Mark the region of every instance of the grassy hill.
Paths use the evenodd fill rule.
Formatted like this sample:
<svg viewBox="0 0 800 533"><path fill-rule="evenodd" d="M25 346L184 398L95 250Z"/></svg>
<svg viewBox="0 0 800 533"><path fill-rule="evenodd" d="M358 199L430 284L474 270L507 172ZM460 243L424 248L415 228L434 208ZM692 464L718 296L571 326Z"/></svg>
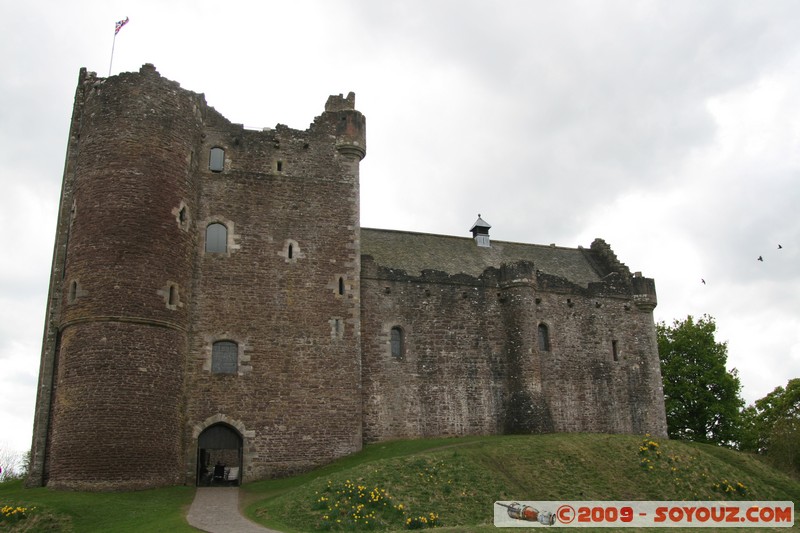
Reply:
<svg viewBox="0 0 800 533"><path fill-rule="evenodd" d="M421 517L434 520L441 531L498 531L492 524L494 500L789 500L800 503L800 483L775 470L753 456L718 447L625 435L581 434L554 434L550 435L490 437L374 444L362 453L293 481L255 483L245 488L254 501L246 508L250 518L286 532L359 529L402 530L410 517L417 526ZM365 505L353 519L352 507L360 502ZM379 494L378 502L363 503L374 498L369 494ZM413 442L417 449L406 449ZM369 509L379 509L372 516Z"/></svg>
<svg viewBox="0 0 800 533"><path fill-rule="evenodd" d="M800 503L800 482L764 464L756 457L717 447L627 435L577 434L557 434L529 436L474 437L390 442L370 445L361 452L299 477L245 484L242 494L249 518L285 532L334 531L341 530L404 531L410 526L423 528L435 524L439 531L498 531L492 524L494 500L789 500ZM124 493L57 492L46 489L22 489L19 482L0 484L0 507L12 504L34 509L26 519L14 522L0 518L0 531L132 531L194 531L183 519L194 494L193 486ZM795 528L800 528L800 517L796 517Z"/></svg>

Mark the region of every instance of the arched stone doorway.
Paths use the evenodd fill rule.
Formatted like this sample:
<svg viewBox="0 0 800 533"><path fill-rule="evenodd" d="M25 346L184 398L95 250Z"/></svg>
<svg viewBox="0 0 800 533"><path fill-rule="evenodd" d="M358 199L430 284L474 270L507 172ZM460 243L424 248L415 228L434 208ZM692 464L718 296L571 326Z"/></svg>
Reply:
<svg viewBox="0 0 800 533"><path fill-rule="evenodd" d="M241 479L243 439L239 432L230 425L223 423L217 423L210 426L199 434L197 444L196 482L197 486L223 486L238 485Z"/></svg>

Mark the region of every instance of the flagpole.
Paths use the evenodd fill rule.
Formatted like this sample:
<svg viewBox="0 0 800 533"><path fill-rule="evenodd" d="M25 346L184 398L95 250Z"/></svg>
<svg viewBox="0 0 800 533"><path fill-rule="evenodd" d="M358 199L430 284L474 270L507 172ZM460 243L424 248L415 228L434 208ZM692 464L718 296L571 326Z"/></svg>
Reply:
<svg viewBox="0 0 800 533"><path fill-rule="evenodd" d="M116 37L120 30L124 25L128 23L129 19L127 16L125 19L120 21L116 22L115 27L114 37L112 42L112 46L111 57L109 67L109 73L108 75L110 78L112 69L114 52Z"/></svg>
<svg viewBox="0 0 800 533"><path fill-rule="evenodd" d="M111 60L110 58L109 71L108 75L110 78L112 68L114 51L115 43L117 32L115 32L114 37L112 43Z"/></svg>

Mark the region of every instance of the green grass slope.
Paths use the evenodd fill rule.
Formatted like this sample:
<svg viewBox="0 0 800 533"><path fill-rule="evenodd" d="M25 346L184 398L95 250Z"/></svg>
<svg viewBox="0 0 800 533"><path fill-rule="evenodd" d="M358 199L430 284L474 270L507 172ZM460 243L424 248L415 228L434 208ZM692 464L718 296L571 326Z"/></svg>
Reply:
<svg viewBox="0 0 800 533"><path fill-rule="evenodd" d="M56 491L45 488L23 489L21 480L0 483L0 507L23 508L25 517L4 513L0 514L0 531L27 532L73 532L77 533L108 532L120 533L163 532L179 533L198 532L186 522L186 516L194 495L194 487L181 486L133 492L104 493L88 492Z"/></svg>
<svg viewBox="0 0 800 533"><path fill-rule="evenodd" d="M434 526L440 531L479 532L498 531L492 524L494 502L498 500L536 501L569 500L773 500L800 502L800 483L750 455L718 447L625 435L581 434L554 434L550 435L479 437L401 441L369 445L365 450L314 471L290 478L246 484L241 493L249 518L284 532L343 531L397 531ZM0 484L0 507L26 508L26 517L0 515L0 531L132 532L195 531L184 519L194 495L194 487L178 487L126 493L94 493L53 491L45 488L23 489L19 481ZM800 517L796 517L795 528L800 528ZM675 533L683 529L663 529Z"/></svg>
<svg viewBox="0 0 800 533"><path fill-rule="evenodd" d="M405 453L408 442L376 444L346 460L292 481L256 483L245 487L253 501L246 511L256 521L286 532L354 530L394 531L435 526L444 531L493 531L493 502L500 500L767 500L800 501L800 483L766 465L756 457L721 448L629 435L577 434L554 434L550 435L489 437L415 442L417 449L412 453Z"/></svg>

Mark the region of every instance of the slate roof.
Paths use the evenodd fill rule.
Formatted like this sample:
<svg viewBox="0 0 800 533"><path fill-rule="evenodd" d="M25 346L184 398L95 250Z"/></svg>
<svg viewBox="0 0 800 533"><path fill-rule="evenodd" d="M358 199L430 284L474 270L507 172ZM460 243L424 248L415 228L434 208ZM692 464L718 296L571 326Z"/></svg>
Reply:
<svg viewBox="0 0 800 533"><path fill-rule="evenodd" d="M598 282L606 272L601 272L595 253L590 249L516 243L492 240L490 248L478 247L473 238L376 229L361 228L361 256L371 256L379 266L403 270L409 275L418 276L426 269L443 271L452 274L462 273L477 277L488 267L498 268L504 263L511 263L522 260L533 262L537 270L567 279L575 284L586 287L591 282Z"/></svg>

